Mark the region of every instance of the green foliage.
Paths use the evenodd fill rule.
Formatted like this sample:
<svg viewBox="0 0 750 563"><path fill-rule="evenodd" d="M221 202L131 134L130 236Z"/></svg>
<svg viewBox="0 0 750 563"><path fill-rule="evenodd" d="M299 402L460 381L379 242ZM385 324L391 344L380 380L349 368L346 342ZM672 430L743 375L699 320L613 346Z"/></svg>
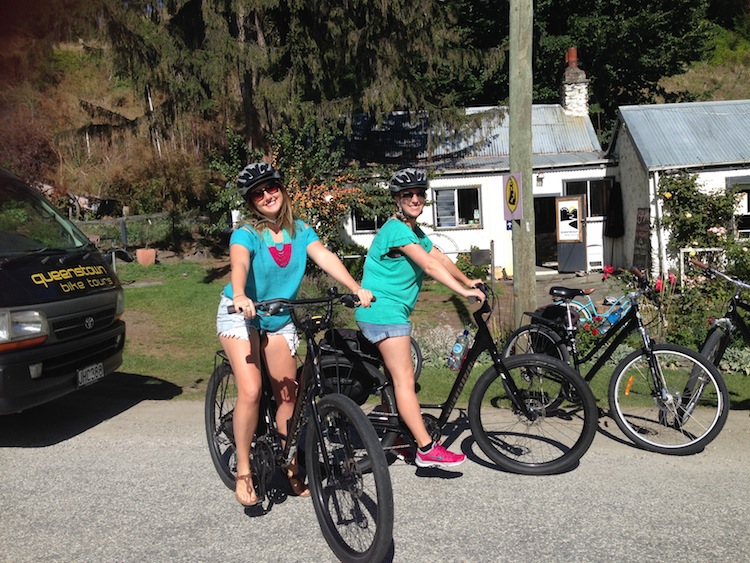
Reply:
<svg viewBox="0 0 750 563"><path fill-rule="evenodd" d="M750 62L750 14L747 14L738 21L737 29L734 31L717 26L713 26L713 36L712 47L710 51L709 59L712 64L717 66L726 65L738 65L747 66Z"/></svg>
<svg viewBox="0 0 750 563"><path fill-rule="evenodd" d="M470 279L480 279L484 280L488 279L489 273L489 265L481 265L477 266L472 264L471 259L471 252L468 253L458 253L456 261L456 265L460 271ZM477 246L472 246L470 250L479 250Z"/></svg>
<svg viewBox="0 0 750 563"><path fill-rule="evenodd" d="M663 210L662 224L657 226L669 230L668 250L675 259L679 256L679 249L689 247L719 247L726 248L734 242L734 235L731 228L735 206L735 197L732 192L722 193L706 193L699 188L696 175L681 172L661 176L658 191Z"/></svg>

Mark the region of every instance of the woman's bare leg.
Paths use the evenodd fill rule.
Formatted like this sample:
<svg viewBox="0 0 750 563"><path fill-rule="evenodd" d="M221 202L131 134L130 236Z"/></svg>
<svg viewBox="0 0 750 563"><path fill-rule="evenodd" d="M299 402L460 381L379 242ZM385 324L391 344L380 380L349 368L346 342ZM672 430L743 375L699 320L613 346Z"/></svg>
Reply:
<svg viewBox="0 0 750 563"><path fill-rule="evenodd" d="M377 343L386 368L393 382L399 415L409 429L419 448L429 444L432 440L424 424L420 406L415 389L414 370L411 355L411 342L409 336L387 337Z"/></svg>
<svg viewBox="0 0 750 563"><path fill-rule="evenodd" d="M233 414L233 428L235 441L237 464L237 475L239 479L236 484L236 497L241 504L248 505L255 504L258 499L252 483L251 473L250 464L250 447L257 427L262 383L259 367L259 336L257 330L250 330L250 341L234 338L220 337L220 341L230 362L237 383L238 395Z"/></svg>
<svg viewBox="0 0 750 563"><path fill-rule="evenodd" d="M273 391L277 404L276 421L278 429L285 434L289 433L287 425L293 413L297 394L296 374L297 370L297 357L292 355L286 339L283 335L270 335L264 349L264 353ZM287 468L287 475L294 494L298 496L308 496L309 492L300 479L296 457Z"/></svg>

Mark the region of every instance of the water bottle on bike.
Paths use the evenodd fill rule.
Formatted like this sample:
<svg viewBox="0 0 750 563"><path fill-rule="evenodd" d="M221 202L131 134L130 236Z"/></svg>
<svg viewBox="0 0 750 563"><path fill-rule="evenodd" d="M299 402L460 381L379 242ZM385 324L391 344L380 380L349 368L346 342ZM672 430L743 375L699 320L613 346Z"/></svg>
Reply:
<svg viewBox="0 0 750 563"><path fill-rule="evenodd" d="M620 307L605 317L604 321L600 324L599 329L600 334L605 334L610 327L618 322L622 315L623 307Z"/></svg>
<svg viewBox="0 0 750 563"><path fill-rule="evenodd" d="M469 349L470 338L468 329L465 329L458 337L452 349L449 357L447 361L447 366L454 371L458 371L463 363Z"/></svg>

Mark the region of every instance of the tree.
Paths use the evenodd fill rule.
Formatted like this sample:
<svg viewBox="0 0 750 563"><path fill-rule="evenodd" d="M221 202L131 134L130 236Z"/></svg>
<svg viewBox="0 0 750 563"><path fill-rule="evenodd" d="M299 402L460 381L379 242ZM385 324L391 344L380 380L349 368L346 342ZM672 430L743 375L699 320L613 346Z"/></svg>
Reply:
<svg viewBox="0 0 750 563"><path fill-rule="evenodd" d="M402 0L373 3L366 0L354 0L343 5L335 1L305 2L298 0L242 0L230 3L213 0L177 0L167 3L138 0L126 2L105 0L109 34L122 70L132 76L139 88L150 88L159 102L162 127L172 126L179 111L200 111L206 119L218 119L224 130L239 115L243 123L239 131L247 137L251 148L268 148L269 135L286 125L304 125L310 115L319 118L322 126L340 126L336 119L360 111L378 115L394 110L451 110L461 98L450 86L474 75L490 75L502 58L498 49L476 49L467 38L467 29L458 19L455 3L428 0L418 3Z"/></svg>
<svg viewBox="0 0 750 563"><path fill-rule="evenodd" d="M699 59L709 39L709 27L706 20L707 0L657 0L650 2L636 2L624 0L537 0L534 10L534 103L559 103L561 79L564 71L564 55L568 47L578 47L579 64L586 72L590 82L592 110L601 113L600 135L606 140L611 132L619 105L653 103L666 94L659 86L660 78L683 72L690 62ZM477 25L472 38L477 44L501 45L508 35L507 23L508 3L504 2L491 9L489 0L465 0L463 9ZM507 69L485 85L485 90L477 99L487 103L506 98L508 91Z"/></svg>

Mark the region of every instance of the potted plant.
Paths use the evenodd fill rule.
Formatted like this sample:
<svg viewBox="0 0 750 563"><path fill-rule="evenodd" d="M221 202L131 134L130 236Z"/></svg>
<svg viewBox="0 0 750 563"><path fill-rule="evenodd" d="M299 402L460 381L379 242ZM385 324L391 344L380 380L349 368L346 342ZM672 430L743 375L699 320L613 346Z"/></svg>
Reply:
<svg viewBox="0 0 750 563"><path fill-rule="evenodd" d="M142 266L149 266L155 264L156 258L156 249L149 247L151 224L152 224L151 219L147 219L147 224L144 235L145 244L145 248L138 248L136 251L136 261Z"/></svg>

